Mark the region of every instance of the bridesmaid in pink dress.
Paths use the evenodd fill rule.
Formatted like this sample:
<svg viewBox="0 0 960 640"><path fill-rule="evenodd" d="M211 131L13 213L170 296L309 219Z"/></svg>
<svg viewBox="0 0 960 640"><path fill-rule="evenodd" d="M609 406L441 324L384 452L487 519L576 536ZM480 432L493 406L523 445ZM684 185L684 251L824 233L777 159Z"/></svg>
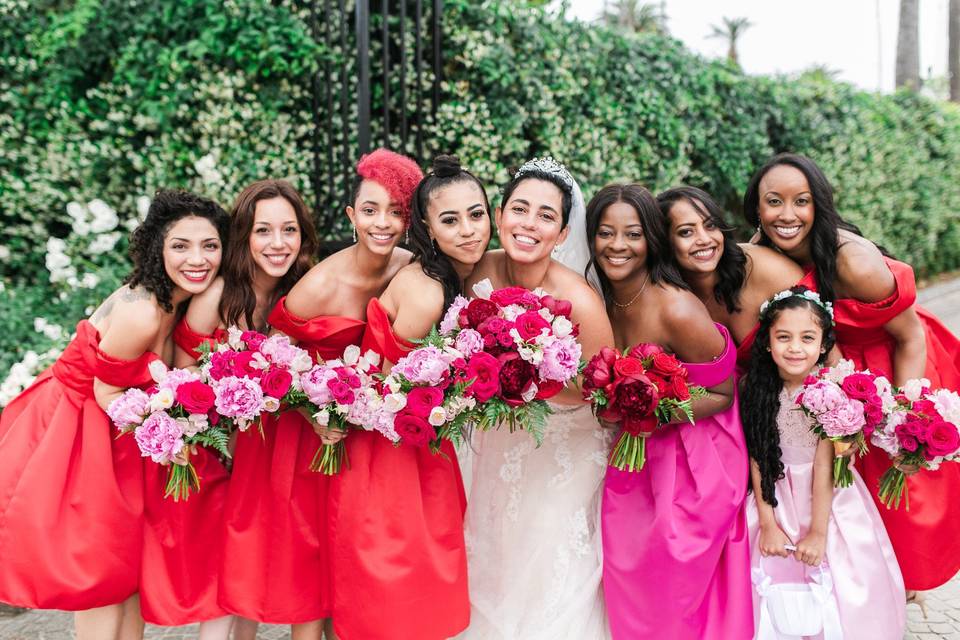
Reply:
<svg viewBox="0 0 960 640"><path fill-rule="evenodd" d="M689 289L674 266L665 223L650 192L636 184L607 186L595 195L587 207L587 227L593 261L603 290L618 349L644 342L659 344L685 362L691 383L707 387L709 394L693 403L696 424L665 424L649 438L646 466L638 473L607 468L602 505L604 595L614 639L670 638L681 639L722 638L726 640L748 639L754 635L750 597L749 550L743 508L748 476L746 447L734 395L735 348L726 328L713 322L706 308Z"/></svg>
<svg viewBox="0 0 960 640"><path fill-rule="evenodd" d="M810 432L811 421L795 404L803 379L823 360L835 341L831 315L822 305L803 296L807 289L796 287L794 295L771 303L762 315L750 359L750 367L742 383L741 409L751 460L754 497L748 501L747 517L758 590L763 590L766 577L772 584L806 582L820 574L813 569L825 563L832 583L831 587L836 609L831 618L824 616L824 631L831 627L845 638L869 638L879 640L903 639L905 623L904 584L894 551L870 492L857 470L851 466L855 484L846 488L833 488L833 445ZM759 637L771 637L772 621L764 606L757 607Z"/></svg>

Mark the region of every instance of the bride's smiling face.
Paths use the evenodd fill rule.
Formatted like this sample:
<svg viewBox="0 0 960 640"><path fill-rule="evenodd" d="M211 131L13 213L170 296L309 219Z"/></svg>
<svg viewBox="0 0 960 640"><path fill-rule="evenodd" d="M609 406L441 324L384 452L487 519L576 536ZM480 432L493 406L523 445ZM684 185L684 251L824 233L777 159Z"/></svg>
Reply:
<svg viewBox="0 0 960 640"><path fill-rule="evenodd" d="M551 182L535 178L529 178L518 183L506 202L496 210L496 220L501 244L505 252L513 261L521 263L533 263L549 258L553 248L564 241L568 233L563 220L563 192Z"/></svg>

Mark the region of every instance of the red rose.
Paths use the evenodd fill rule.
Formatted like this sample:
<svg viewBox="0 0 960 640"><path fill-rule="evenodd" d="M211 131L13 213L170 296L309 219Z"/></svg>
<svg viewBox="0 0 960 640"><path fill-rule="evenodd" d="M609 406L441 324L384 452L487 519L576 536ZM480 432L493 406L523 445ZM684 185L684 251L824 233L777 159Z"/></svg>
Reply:
<svg viewBox="0 0 960 640"><path fill-rule="evenodd" d="M638 417L628 417L621 421L621 426L624 431L635 436L652 433L658 425L658 421L654 415Z"/></svg>
<svg viewBox="0 0 960 640"><path fill-rule="evenodd" d="M669 395L671 391L671 386L669 381L665 378L653 372L647 372L645 375L656 387L661 397Z"/></svg>
<svg viewBox="0 0 960 640"><path fill-rule="evenodd" d="M486 402L499 392L499 383L500 363L498 359L487 353L482 352L474 354L470 359L467 368L466 377L473 380L466 393L472 396L479 402Z"/></svg>
<svg viewBox="0 0 960 640"><path fill-rule="evenodd" d="M516 352L508 352L500 355L500 363L501 367L499 377L502 398L509 406L519 406L526 403L522 396L534 382L536 371L532 364L521 359Z"/></svg>
<svg viewBox="0 0 960 640"><path fill-rule="evenodd" d="M247 330L243 332L240 337L243 342L251 349L255 350L259 350L261 343L266 340L266 336L264 334L254 331Z"/></svg>
<svg viewBox="0 0 960 640"><path fill-rule="evenodd" d="M877 395L876 386L872 377L866 374L857 372L848 376L842 381L841 386L843 390L850 398L860 400L866 400Z"/></svg>
<svg viewBox="0 0 960 640"><path fill-rule="evenodd" d="M618 377L630 379L635 379L639 376L644 376L645 370L641 361L629 356L618 358L613 367L615 373Z"/></svg>
<svg viewBox="0 0 960 640"><path fill-rule="evenodd" d="M669 379L674 376L679 375L685 377L685 370L677 358L670 354L661 351L660 353L654 353L651 358L650 370L663 376Z"/></svg>
<svg viewBox="0 0 960 640"><path fill-rule="evenodd" d="M490 299L493 303L503 307L515 304L522 305L528 308L532 308L541 306L536 295L522 287L513 286L496 290L491 294Z"/></svg>
<svg viewBox="0 0 960 640"><path fill-rule="evenodd" d="M627 355L642 360L651 357L658 353L663 353L664 351L661 346L651 343L641 343L630 349Z"/></svg>
<svg viewBox="0 0 960 640"><path fill-rule="evenodd" d="M466 309L465 309L468 321L471 327L479 327L482 322L488 318L498 314L498 306L489 300L478 298L470 301Z"/></svg>
<svg viewBox="0 0 960 640"><path fill-rule="evenodd" d="M540 335L542 329L550 329L550 325L537 311L527 311L516 318L515 326L522 339L529 340Z"/></svg>
<svg viewBox="0 0 960 640"><path fill-rule="evenodd" d="M552 380L540 380L538 386L538 391L536 395L536 399L548 399L558 394L565 386L560 382Z"/></svg>
<svg viewBox="0 0 960 640"><path fill-rule="evenodd" d="M394 428L396 432L401 438L401 442L415 446L424 446L436 438L436 433L434 429L424 418L405 411L403 411L395 416L394 421Z"/></svg>
<svg viewBox="0 0 960 640"><path fill-rule="evenodd" d="M255 351L242 351L237 354L233 362L235 375L239 377L245 377L253 379L260 378L262 371L253 366Z"/></svg>
<svg viewBox="0 0 960 640"><path fill-rule="evenodd" d="M608 347L603 347L598 353L591 358L583 372L583 389L586 396L594 389L598 389L606 387L613 380L613 366L620 356L616 350Z"/></svg>
<svg viewBox="0 0 960 640"><path fill-rule="evenodd" d="M570 319L572 311L572 304L569 300L556 299L549 295L541 296L540 303L546 308L555 316L563 316Z"/></svg>
<svg viewBox="0 0 960 640"><path fill-rule="evenodd" d="M279 368L271 368L261 377L260 382L261 387L265 395L280 399L286 394L290 387L292 382L292 375L287 370Z"/></svg>
<svg viewBox="0 0 960 640"><path fill-rule="evenodd" d="M442 404L444 395L441 389L434 387L416 387L407 394L407 401L405 409L408 412L427 419L432 409Z"/></svg>
<svg viewBox="0 0 960 640"><path fill-rule="evenodd" d="M687 400L691 397L689 387L686 380L679 376L675 376L668 381L670 385L668 397L674 398L679 401L683 401Z"/></svg>
<svg viewBox="0 0 960 640"><path fill-rule="evenodd" d="M183 383L178 386L175 394L176 400L189 414L206 414L214 407L215 399L215 394L212 388L208 385L200 381L196 380Z"/></svg>
<svg viewBox="0 0 960 640"><path fill-rule="evenodd" d="M953 454L960 446L960 434L955 426L943 420L934 420L929 425L926 438L927 448L925 452L927 459Z"/></svg>

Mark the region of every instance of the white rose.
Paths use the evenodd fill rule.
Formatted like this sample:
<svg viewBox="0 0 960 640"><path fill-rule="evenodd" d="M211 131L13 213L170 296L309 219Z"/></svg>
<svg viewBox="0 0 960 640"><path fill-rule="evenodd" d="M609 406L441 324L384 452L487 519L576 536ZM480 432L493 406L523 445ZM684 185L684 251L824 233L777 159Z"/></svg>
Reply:
<svg viewBox="0 0 960 640"><path fill-rule="evenodd" d="M355 345L350 345L345 349L343 358L344 362L347 366L352 366L358 363L361 353L360 348Z"/></svg>
<svg viewBox="0 0 960 640"><path fill-rule="evenodd" d="M552 327L554 335L559 338L564 338L572 333L573 325L570 320L563 316L558 316L553 320Z"/></svg>
<svg viewBox="0 0 960 640"><path fill-rule="evenodd" d="M175 401L174 392L168 388L160 390L150 398L150 408L151 412L168 409L172 407Z"/></svg>
<svg viewBox="0 0 960 640"><path fill-rule="evenodd" d="M929 388L930 382L927 378L921 378L919 379L909 379L904 385L902 390L907 399L911 402L915 402L921 398L923 388Z"/></svg>
<svg viewBox="0 0 960 640"><path fill-rule="evenodd" d="M443 407L439 406L433 408L428 416L428 423L436 427L442 426L446 421L446 413Z"/></svg>
<svg viewBox="0 0 960 640"><path fill-rule="evenodd" d="M313 367L313 362L308 352L302 351L291 361L291 368L296 372L304 372L309 370Z"/></svg>
<svg viewBox="0 0 960 640"><path fill-rule="evenodd" d="M263 411L271 413L278 411L280 407L280 401L277 399L269 396L265 396L263 400Z"/></svg>

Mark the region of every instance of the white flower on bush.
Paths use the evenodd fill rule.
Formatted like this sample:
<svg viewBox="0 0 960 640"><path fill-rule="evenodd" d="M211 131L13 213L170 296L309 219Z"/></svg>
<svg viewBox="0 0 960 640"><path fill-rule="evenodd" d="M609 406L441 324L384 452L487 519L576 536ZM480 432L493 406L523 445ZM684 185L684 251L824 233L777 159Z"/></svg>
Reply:
<svg viewBox="0 0 960 640"><path fill-rule="evenodd" d="M64 240L53 237L49 237L46 244L47 253L45 257L45 265L50 273L50 278L51 282L69 281L76 278L76 269L72 266L70 258L65 254L66 244Z"/></svg>
<svg viewBox="0 0 960 640"><path fill-rule="evenodd" d="M0 260L7 260L11 257L11 253L9 248L5 246L0 245Z"/></svg>
<svg viewBox="0 0 960 640"><path fill-rule="evenodd" d="M11 367L7 376L0 385L0 408L4 407L32 383L37 375L57 357L63 350L59 347L54 347L40 355L31 350L26 352L23 359Z"/></svg>
<svg viewBox="0 0 960 640"><path fill-rule="evenodd" d="M94 199L88 203L87 208L92 217L90 225L92 232L100 234L113 230L119 225L119 218L115 210L103 201L99 199Z"/></svg>
<svg viewBox="0 0 960 640"><path fill-rule="evenodd" d="M216 186L223 183L223 178L221 172L216 168L217 158L215 153L209 153L194 163L194 168L206 185L211 186Z"/></svg>
<svg viewBox="0 0 960 640"><path fill-rule="evenodd" d="M45 318L37 317L34 320L34 329L37 333L41 333L51 340L58 341L63 338L63 329L59 325L51 324Z"/></svg>
<svg viewBox="0 0 960 640"><path fill-rule="evenodd" d="M88 247L88 252L95 254L106 253L110 251L115 247L121 236L119 232L113 232L97 235Z"/></svg>

